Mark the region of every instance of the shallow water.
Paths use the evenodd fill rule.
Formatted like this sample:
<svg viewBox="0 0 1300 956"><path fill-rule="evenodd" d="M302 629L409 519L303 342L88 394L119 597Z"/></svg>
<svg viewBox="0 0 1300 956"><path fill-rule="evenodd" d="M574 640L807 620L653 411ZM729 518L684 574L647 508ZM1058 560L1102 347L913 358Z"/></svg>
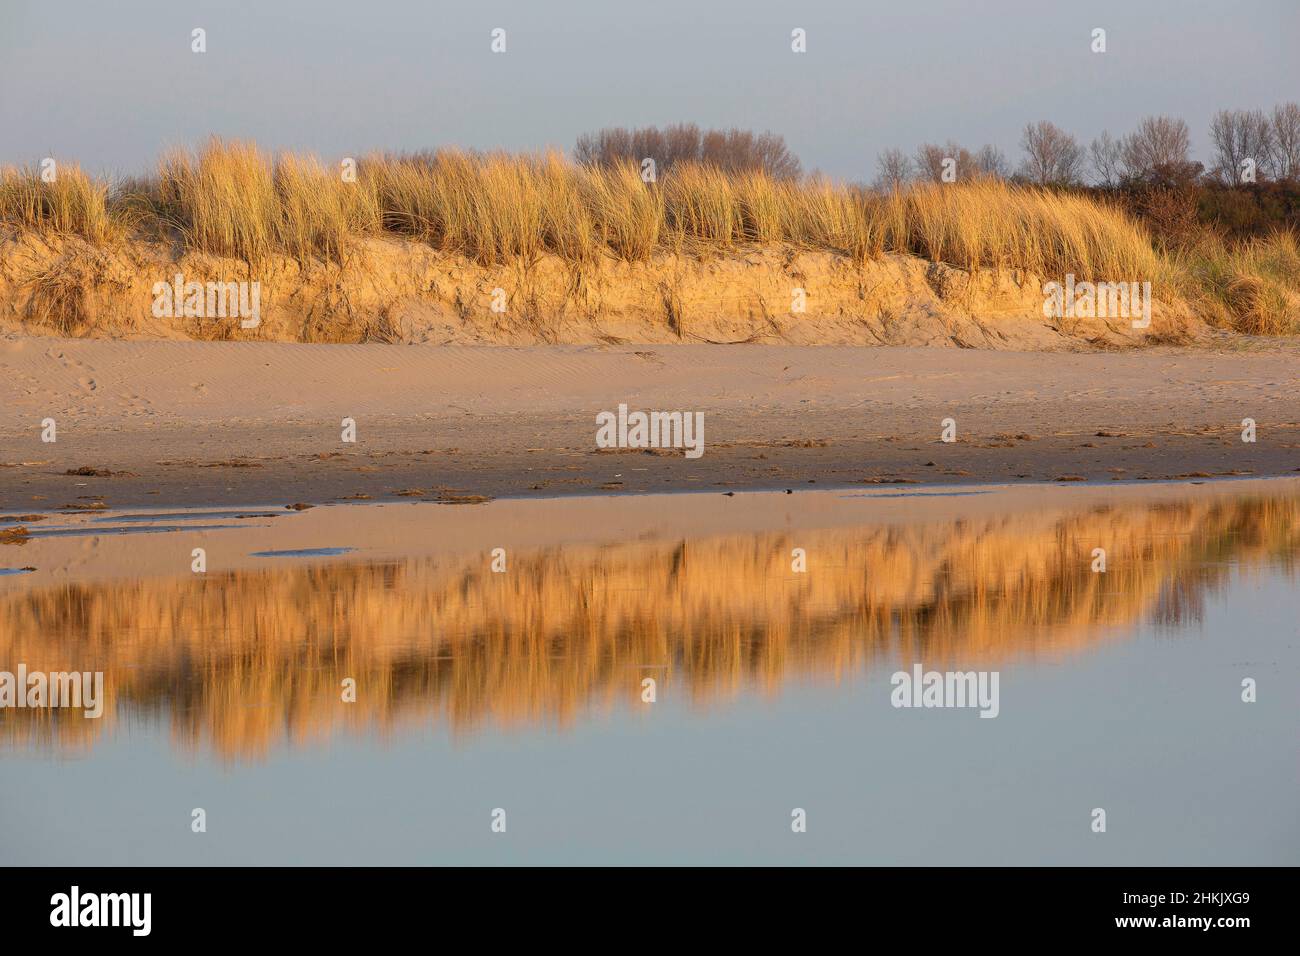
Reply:
<svg viewBox="0 0 1300 956"><path fill-rule="evenodd" d="M291 558L314 557L331 557L349 553L356 549L349 547L319 547L309 548L253 552L252 557L275 558L284 557Z"/></svg>
<svg viewBox="0 0 1300 956"><path fill-rule="evenodd" d="M417 503L345 505L259 518L262 510L52 515L42 537L0 546L0 562L37 571L0 580L0 670L104 671L107 703L99 720L74 710L0 709L0 863L215 863L672 862L1221 864L1300 863L1295 737L1300 618L1300 483L1288 480L1191 486L990 488L958 496L919 492L687 495L515 501L456 507ZM997 718L982 719L977 708L895 708L891 675L921 669L998 674ZM792 809L807 811L807 833L791 832ZM191 832L191 810L206 810L207 833ZM1106 809L1106 833L1091 832L1093 808ZM506 810L506 833L491 832L493 809ZM220 528L189 522L254 515ZM1256 681L1258 701L1242 702L1244 679ZM191 571L195 547L205 550L206 573ZM1094 548L1106 549L1106 572L1093 572ZM355 680L356 702L341 700L345 679Z"/></svg>

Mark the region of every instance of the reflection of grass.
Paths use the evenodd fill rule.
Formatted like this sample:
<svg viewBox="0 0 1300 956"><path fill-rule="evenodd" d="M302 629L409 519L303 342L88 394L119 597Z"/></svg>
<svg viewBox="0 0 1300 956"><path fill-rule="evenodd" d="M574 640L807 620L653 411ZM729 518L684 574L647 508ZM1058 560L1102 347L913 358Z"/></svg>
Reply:
<svg viewBox="0 0 1300 956"><path fill-rule="evenodd" d="M755 686L774 691L790 679L838 679L887 654L937 665L975 666L1027 655L1054 655L1084 647L1105 631L1149 618L1171 625L1195 616L1204 595L1223 581L1229 567L1292 560L1300 537L1300 500L1252 498L975 519L955 523L754 535L544 550L512 556L509 574L490 574L479 558L294 566L217 576L118 581L6 593L0 600L0 660L46 670L104 670L112 709L167 714L185 747L205 740L226 756L259 754L286 731L294 741L325 734L347 722L383 725L442 714L454 727L467 728L486 718L502 723L573 720L586 706L635 702L642 676L659 679L661 693L687 694L697 701ZM9 712L0 717L6 737L88 743L100 724L69 713ZM1101 576L1088 570L1093 547L1107 548L1108 572ZM789 572L793 547L807 549L809 573ZM340 682L357 679L357 704L340 703Z"/></svg>

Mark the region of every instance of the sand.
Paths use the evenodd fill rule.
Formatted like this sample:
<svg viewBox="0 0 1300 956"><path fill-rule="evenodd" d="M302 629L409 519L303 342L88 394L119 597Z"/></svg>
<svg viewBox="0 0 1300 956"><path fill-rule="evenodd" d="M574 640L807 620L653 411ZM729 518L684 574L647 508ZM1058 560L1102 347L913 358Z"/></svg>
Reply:
<svg viewBox="0 0 1300 956"><path fill-rule="evenodd" d="M793 489L827 485L1149 480L1278 475L1300 472L1300 348L1293 343L1240 343L1233 351L1167 347L1125 352L1053 353L912 348L674 345L488 347L67 340L11 335L0 344L0 508L51 510L101 499L112 506L324 502L337 499L488 497L691 490ZM594 416L623 402L634 410L701 411L705 417L705 454L693 461L676 452L599 451ZM957 442L939 441L944 418L956 419ZM57 442L41 442L41 421L55 419ZM356 420L356 443L341 442L343 418ZM1257 442L1240 440L1244 418L1257 422Z"/></svg>
<svg viewBox="0 0 1300 956"><path fill-rule="evenodd" d="M248 263L190 252L178 257L168 244L133 241L111 248L31 234L0 241L0 334L70 335L110 339L466 345L747 344L898 346L1062 351L1198 342L1211 334L1205 323L1169 290L1153 304L1149 328L1135 330L1132 318L1044 317L1044 279L1019 270L970 272L913 256L890 254L863 264L836 254L777 245L733 250L724 255L686 256L663 252L646 262L628 263L606 257L577 269L572 262L547 254L525 269L517 263L488 266L408 240L372 239L360 242L345 266L301 266L285 256L272 256L251 272ZM177 275L194 282L257 281L259 290L256 326L247 328L213 299L218 316L188 317L154 298L156 283L173 284Z"/></svg>

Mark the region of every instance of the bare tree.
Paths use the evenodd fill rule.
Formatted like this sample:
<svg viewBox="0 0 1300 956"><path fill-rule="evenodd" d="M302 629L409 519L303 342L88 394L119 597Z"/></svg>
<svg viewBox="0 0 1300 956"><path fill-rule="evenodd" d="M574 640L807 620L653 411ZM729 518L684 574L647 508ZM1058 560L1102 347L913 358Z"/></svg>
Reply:
<svg viewBox="0 0 1300 956"><path fill-rule="evenodd" d="M1079 180L1083 162L1083 151L1073 136L1046 120L1027 125L1022 136L1022 147L1027 155L1020 169L1026 178L1041 185L1074 183Z"/></svg>
<svg viewBox="0 0 1300 956"><path fill-rule="evenodd" d="M1242 138L1244 142L1245 159L1254 159L1257 168L1264 171L1271 177L1275 175L1274 163L1275 153L1273 142L1273 129L1269 117L1261 110L1255 109L1246 112L1242 125Z"/></svg>
<svg viewBox="0 0 1300 956"><path fill-rule="evenodd" d="M918 147L913 159L913 164L917 178L924 181L941 182L944 170L944 160L950 155L943 147L935 144L925 143Z"/></svg>
<svg viewBox="0 0 1300 956"><path fill-rule="evenodd" d="M979 175L979 164L974 154L950 139L943 146L927 143L918 147L913 160L917 178L935 183L969 179Z"/></svg>
<svg viewBox="0 0 1300 956"><path fill-rule="evenodd" d="M986 144L979 149L975 155L974 160L978 172L985 177L1000 179L1006 179L1010 174L1010 169L1008 161L1002 151L992 144Z"/></svg>
<svg viewBox="0 0 1300 956"><path fill-rule="evenodd" d="M796 178L800 171L800 163L788 150L782 137L768 132L757 135L750 131L733 128L725 131L711 130L706 132L701 141L700 161L730 172L761 170L779 179Z"/></svg>
<svg viewBox="0 0 1300 956"><path fill-rule="evenodd" d="M618 150L615 150L611 160L618 158L631 159L638 163L645 158L654 158L658 166L663 167L670 165L671 159L667 151L667 132L654 127L648 127L629 131L616 130ZM699 134L698 128L688 126L681 129L679 135L694 136L697 141Z"/></svg>
<svg viewBox="0 0 1300 956"><path fill-rule="evenodd" d="M797 178L801 171L800 161L790 152L782 136L769 132L759 134L739 129L701 131L695 124L679 124L665 128L649 127L635 129L611 128L580 136L575 145L574 156L578 163L592 165L611 165L620 161L631 161L638 164L648 158L654 160L657 168L664 171L681 162L699 162L713 165L728 172L763 171L778 179Z"/></svg>
<svg viewBox="0 0 1300 956"><path fill-rule="evenodd" d="M1287 102L1274 107L1271 117L1272 159L1272 170L1277 179L1284 180L1300 180L1300 104L1293 102Z"/></svg>
<svg viewBox="0 0 1300 956"><path fill-rule="evenodd" d="M1216 177L1230 185L1235 185L1238 180L1243 149L1238 129L1238 121L1239 111L1221 110L1215 114L1211 122L1210 133L1215 149L1215 163L1213 170Z"/></svg>
<svg viewBox="0 0 1300 956"><path fill-rule="evenodd" d="M1103 131L1100 136L1093 140L1089 148L1089 158L1095 183L1108 188L1118 186L1122 178L1121 142L1117 140L1107 131Z"/></svg>
<svg viewBox="0 0 1300 956"><path fill-rule="evenodd" d="M879 155L877 161L877 173L875 184L877 188L886 190L898 188L913 176L913 165L911 161L903 151L892 147Z"/></svg>
<svg viewBox="0 0 1300 956"><path fill-rule="evenodd" d="M581 134L575 143L574 154L575 161L586 166L604 163L615 154L625 152L618 146L625 146L627 152L630 152L630 136L625 129L606 129L597 134ZM616 145L615 140L620 137L625 138L626 142Z"/></svg>
<svg viewBox="0 0 1300 956"><path fill-rule="evenodd" d="M1187 125L1182 119L1163 116L1145 118L1136 131L1122 139L1121 158L1126 177L1136 181L1178 180L1186 177L1192 165L1188 159L1190 137Z"/></svg>
<svg viewBox="0 0 1300 956"><path fill-rule="evenodd" d="M1273 131L1269 118L1260 110L1222 110L1215 114L1211 126L1211 137L1216 150L1214 173L1219 180L1229 186L1254 181L1256 169L1261 174L1271 172L1274 162Z"/></svg>
<svg viewBox="0 0 1300 956"><path fill-rule="evenodd" d="M662 156L660 162L668 168L678 163L696 161L699 156L702 134L697 124L676 124L665 128L662 135L662 153L642 153L640 157L653 156Z"/></svg>

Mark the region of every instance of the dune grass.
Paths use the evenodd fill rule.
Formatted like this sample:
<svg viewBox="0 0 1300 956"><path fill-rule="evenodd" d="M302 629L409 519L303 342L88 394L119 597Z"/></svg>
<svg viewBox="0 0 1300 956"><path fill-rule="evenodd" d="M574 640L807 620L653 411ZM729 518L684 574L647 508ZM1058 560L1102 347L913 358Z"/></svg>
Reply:
<svg viewBox="0 0 1300 956"><path fill-rule="evenodd" d="M75 165L60 165L52 169L50 181L43 180L41 169L32 167L0 169L0 224L46 233L78 235L93 243L104 243L118 235L126 224L123 216L110 216L108 183L91 178Z"/></svg>
<svg viewBox="0 0 1300 956"><path fill-rule="evenodd" d="M1246 334L1267 335L1295 334L1300 332L1300 241L1293 232L1277 232L1265 238L1253 238L1242 244L1228 247L1213 237L1206 237L1189 248L1174 253L1178 268L1187 278L1197 305L1217 318L1220 323Z"/></svg>
<svg viewBox="0 0 1300 956"><path fill-rule="evenodd" d="M558 154L474 154L458 151L362 157L353 175L306 155L269 155L250 144L213 139L198 149L164 156L153 176L110 184L65 165L54 183L43 182L34 168L0 173L0 225L80 237L98 245L133 233L173 239L186 249L255 262L274 254L302 261L344 262L358 239L382 235L403 236L486 265L518 262L526 266L547 254L581 265L607 255L635 263L659 254L722 255L744 246L784 244L868 261L891 253L908 254L966 269L1021 269L1050 280L1072 273L1078 281L1143 281L1203 303L1216 319L1241 331L1274 333L1295 330L1296 237L1284 235L1235 247L1208 236L1193 252L1161 253L1144 227L1123 209L1084 196L989 180L955 184L922 184L889 194L819 178L776 180L759 173L730 174L711 167L685 165L647 184L635 165L577 166Z"/></svg>

